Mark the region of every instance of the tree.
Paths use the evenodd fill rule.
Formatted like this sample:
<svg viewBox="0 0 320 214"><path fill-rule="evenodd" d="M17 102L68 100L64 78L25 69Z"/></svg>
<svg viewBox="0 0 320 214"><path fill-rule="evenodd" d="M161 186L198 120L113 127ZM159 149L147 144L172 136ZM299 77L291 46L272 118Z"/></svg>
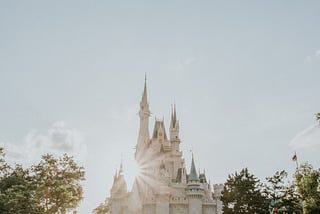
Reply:
<svg viewBox="0 0 320 214"><path fill-rule="evenodd" d="M109 206L107 200L103 203L99 203L101 204L93 210L93 213L96 214L107 214L109 210Z"/></svg>
<svg viewBox="0 0 320 214"><path fill-rule="evenodd" d="M1 146L0 149L0 178L6 174L7 174L10 168L10 167L6 162L4 158L5 156L4 150Z"/></svg>
<svg viewBox="0 0 320 214"><path fill-rule="evenodd" d="M267 198L263 195L261 187L262 185L258 179L253 175L249 173L247 168L240 170L240 173L235 172L235 174L229 175L227 180L224 185L224 189L223 190L221 199L223 204L223 213L227 214L236 213L258 213L262 214L264 213L268 213L268 205Z"/></svg>
<svg viewBox="0 0 320 214"><path fill-rule="evenodd" d="M54 158L52 155L49 154L42 156L40 163L32 167L35 179L37 183L36 194L38 205L43 208L44 212L49 214L58 213L65 213L77 207L77 206L82 199L83 191L79 181L84 181L84 171L83 167L79 167L74 161L73 158L66 155L58 159Z"/></svg>
<svg viewBox="0 0 320 214"><path fill-rule="evenodd" d="M306 163L305 164L301 164L297 171L295 175L298 192L302 200L303 212L307 214L320 213L320 170L315 170L310 164Z"/></svg>
<svg viewBox="0 0 320 214"><path fill-rule="evenodd" d="M13 214L26 214L24 213L33 214L42 213L42 210L36 206L36 202L35 193L36 187L35 183L33 179L29 174L29 170L23 169L20 165L16 165L16 167L8 174L0 178L0 213Z"/></svg>
<svg viewBox="0 0 320 214"><path fill-rule="evenodd" d="M316 120L320 122L320 112L316 114Z"/></svg>
<svg viewBox="0 0 320 214"><path fill-rule="evenodd" d="M299 198L295 190L295 186L291 183L285 184L285 178L286 180L288 173L284 170L280 171L277 171L272 177L268 177L266 178L267 184L264 191L266 194L270 202L272 201L274 203L270 203L271 207L271 208L275 208L279 211L284 211L287 213L302 213L302 211Z"/></svg>
<svg viewBox="0 0 320 214"><path fill-rule="evenodd" d="M72 157L65 155L58 159L49 154L42 156L42 159L39 164L33 166L24 170L20 164L13 167L10 166L5 162L3 148L0 148L0 213L13 214L41 214L64 213L73 209L78 205L82 198L83 192L80 182L84 180L84 171L83 167L79 167L74 161Z"/></svg>

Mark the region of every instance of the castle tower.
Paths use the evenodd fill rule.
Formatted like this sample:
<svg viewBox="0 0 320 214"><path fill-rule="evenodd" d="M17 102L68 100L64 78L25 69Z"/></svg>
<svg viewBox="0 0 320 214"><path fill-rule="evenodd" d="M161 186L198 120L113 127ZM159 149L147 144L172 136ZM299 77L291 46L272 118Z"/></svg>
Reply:
<svg viewBox="0 0 320 214"><path fill-rule="evenodd" d="M172 110L170 126L170 140L172 144L173 150L174 151L178 151L180 150L179 146L180 142L179 135L179 121L177 119L176 110L176 106L174 105Z"/></svg>
<svg viewBox="0 0 320 214"><path fill-rule="evenodd" d="M124 178L123 173L123 165L121 160L121 162L119 172L116 171L115 175L114 176L114 180L110 193L110 202L111 206L110 209L110 213L116 213L114 214L122 213L126 212L127 208L126 197L127 199L128 193L127 188L127 184Z"/></svg>
<svg viewBox="0 0 320 214"><path fill-rule="evenodd" d="M139 113L140 121L140 125L138 138L135 155L136 160L140 161L139 160L139 157L143 151L147 146L148 142L150 138L149 133L149 118L151 113L149 107L147 96L146 76L145 75L144 89L142 97L140 103L140 109Z"/></svg>
<svg viewBox="0 0 320 214"><path fill-rule="evenodd" d="M222 214L222 209L223 205L221 199L220 201L223 189L223 184L215 184L214 186L213 184L214 192L213 197L216 202L217 209L215 210L217 210L217 214Z"/></svg>
<svg viewBox="0 0 320 214"><path fill-rule="evenodd" d="M202 199L204 195L204 191L200 184L200 180L197 174L194 162L194 158L192 154L192 161L191 165L190 174L188 175L187 184L187 194L189 202L189 214L202 214Z"/></svg>
<svg viewBox="0 0 320 214"><path fill-rule="evenodd" d="M147 94L146 78L145 78L143 93L140 102L140 109L139 113L140 123L138 139L136 146L135 158L142 170L140 174L136 178L132 190L127 193L127 185L123 176L123 169L122 162L114 177L114 181L109 200L110 214L178 214L182 213L187 214L221 214L222 206L219 193L224 186L214 186L215 193L212 192L210 181L208 184L205 172L197 174L193 154L192 156L191 167L188 175L182 151L180 149L181 140L179 134L180 129L177 114L176 106L172 105L172 110L169 130L166 129L164 118L160 119L155 118L154 125L154 129L149 134L149 122L150 112Z"/></svg>

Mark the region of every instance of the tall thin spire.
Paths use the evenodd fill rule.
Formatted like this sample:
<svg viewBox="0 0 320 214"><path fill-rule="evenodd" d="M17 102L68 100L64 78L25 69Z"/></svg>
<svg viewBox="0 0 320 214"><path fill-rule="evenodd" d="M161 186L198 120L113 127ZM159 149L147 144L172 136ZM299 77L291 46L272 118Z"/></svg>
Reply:
<svg viewBox="0 0 320 214"><path fill-rule="evenodd" d="M176 125L177 120L176 111L176 105L174 102L173 116L174 121L174 125Z"/></svg>
<svg viewBox="0 0 320 214"><path fill-rule="evenodd" d="M141 153L144 148L149 140L149 118L151 113L149 109L149 106L147 98L147 91L146 74L145 76L144 83L144 87L142 97L140 103L140 109L139 113L140 121L140 126L138 140L136 150L136 158L138 158L137 155L137 153Z"/></svg>
<svg viewBox="0 0 320 214"><path fill-rule="evenodd" d="M141 103L146 104L147 104L147 78L145 73L144 89L142 97Z"/></svg>
<svg viewBox="0 0 320 214"><path fill-rule="evenodd" d="M172 105L172 110L171 119L170 128L176 128L177 122L176 107L175 102L173 106Z"/></svg>
<svg viewBox="0 0 320 214"><path fill-rule="evenodd" d="M194 161L194 156L192 152L192 159L190 173L188 177L188 180L191 181L199 181L199 179L196 169Z"/></svg>
<svg viewBox="0 0 320 214"><path fill-rule="evenodd" d="M123 161L121 157L121 161L119 170L119 174L120 176L123 172Z"/></svg>

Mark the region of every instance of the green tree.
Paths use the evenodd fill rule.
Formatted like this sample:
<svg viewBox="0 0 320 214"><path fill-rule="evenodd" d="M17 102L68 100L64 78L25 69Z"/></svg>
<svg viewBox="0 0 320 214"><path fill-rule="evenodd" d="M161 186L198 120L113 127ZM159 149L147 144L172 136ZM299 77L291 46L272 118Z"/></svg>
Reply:
<svg viewBox="0 0 320 214"><path fill-rule="evenodd" d="M6 162L4 158L5 156L4 150L1 146L0 149L0 178L6 174L7 174L10 169L10 167Z"/></svg>
<svg viewBox="0 0 320 214"><path fill-rule="evenodd" d="M77 207L79 203L82 199L83 194L83 190L80 182L84 180L84 168L79 166L74 162L73 158L66 155L58 159L54 158L52 155L49 154L42 156L40 163L32 167L35 179L37 183L36 195L37 201L39 206L43 208L44 212L49 214L58 213L65 213Z"/></svg>
<svg viewBox="0 0 320 214"><path fill-rule="evenodd" d="M240 170L240 173L236 172L233 174L229 175L227 180L224 184L224 188L223 190L221 199L223 204L223 213L227 214L236 213L260 213L258 214L268 213L268 205L267 198L263 195L262 190L262 185L258 179L254 175L250 174L247 168Z"/></svg>
<svg viewBox="0 0 320 214"><path fill-rule="evenodd" d="M29 169L25 170L18 164L10 173L0 178L0 213L13 214L23 214L27 213L30 214L42 213L40 208L36 206L36 202L35 193L36 187L35 183L33 179L29 174Z"/></svg>
<svg viewBox="0 0 320 214"><path fill-rule="evenodd" d="M310 164L306 163L305 164L301 164L297 171L295 175L298 192L302 200L303 212L303 213L308 214L313 214L320 213L320 173L319 169L317 170L313 169L313 168Z"/></svg>
<svg viewBox="0 0 320 214"><path fill-rule="evenodd" d="M14 167L9 166L5 161L3 148L0 148L0 213L13 214L41 214L50 214L65 213L77 207L82 198L83 192L80 182L84 180L84 168L77 165L74 161L72 157L65 155L58 159L49 154L42 156L41 162L27 169L23 169L21 165L17 165Z"/></svg>
<svg viewBox="0 0 320 214"><path fill-rule="evenodd" d="M273 201L272 205L271 203L271 208L275 208L279 211L285 211L285 212L290 214L294 213L299 214L297 213L302 213L302 211L299 198L294 186L293 183L289 183L288 181L287 185L285 181L287 178L288 173L284 170L280 171L277 171L272 177L268 177L266 178L267 184L264 191L268 197L269 201Z"/></svg>

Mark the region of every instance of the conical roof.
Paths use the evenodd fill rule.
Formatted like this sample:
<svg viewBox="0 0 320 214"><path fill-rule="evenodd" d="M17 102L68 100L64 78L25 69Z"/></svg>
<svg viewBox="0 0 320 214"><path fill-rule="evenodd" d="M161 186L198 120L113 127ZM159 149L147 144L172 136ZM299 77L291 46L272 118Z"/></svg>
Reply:
<svg viewBox="0 0 320 214"><path fill-rule="evenodd" d="M148 103L147 98L147 87L146 83L147 85L146 80L146 74L145 76L144 89L141 101L141 103L146 105Z"/></svg>
<svg viewBox="0 0 320 214"><path fill-rule="evenodd" d="M188 181L199 181L199 179L198 175L196 171L195 163L194 162L194 158L192 154L192 159L190 173L188 176Z"/></svg>

